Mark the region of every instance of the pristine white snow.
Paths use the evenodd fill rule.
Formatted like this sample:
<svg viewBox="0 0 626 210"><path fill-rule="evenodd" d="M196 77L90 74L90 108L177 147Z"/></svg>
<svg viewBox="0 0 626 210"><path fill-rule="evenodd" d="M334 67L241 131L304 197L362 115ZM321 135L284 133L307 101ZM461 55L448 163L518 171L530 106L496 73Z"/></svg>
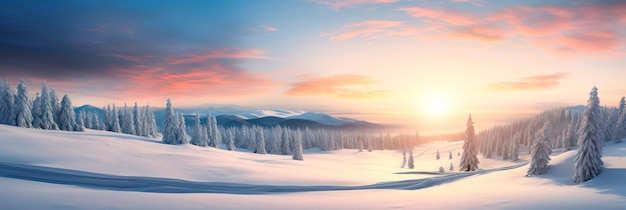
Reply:
<svg viewBox="0 0 626 210"><path fill-rule="evenodd" d="M528 151L520 151L520 160L514 162L480 158L479 170L471 173L447 172L450 162L458 169L458 155L462 142L437 142L414 149L416 169L401 169L402 151L389 151L359 152L355 150L329 151L305 150L304 161L291 161L291 155L258 155L245 150L231 151L187 145L166 145L155 139L91 130L81 133L20 128L0 124L0 209L393 209L440 209L444 208L473 209L621 209L626 205L626 145L609 143L604 150L605 167L598 177L579 185L574 184L571 177L575 150L563 153L555 150L548 173L526 178ZM445 174L435 173L441 165L447 170ZM441 153L441 159L436 161L435 154L438 149ZM451 150L454 158L448 161L448 154Z"/></svg>

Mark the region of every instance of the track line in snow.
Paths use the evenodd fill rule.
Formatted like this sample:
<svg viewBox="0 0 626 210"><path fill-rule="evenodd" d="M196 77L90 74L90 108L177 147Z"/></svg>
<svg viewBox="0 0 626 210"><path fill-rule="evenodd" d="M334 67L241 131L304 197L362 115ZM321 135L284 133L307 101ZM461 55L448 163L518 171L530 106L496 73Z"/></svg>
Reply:
<svg viewBox="0 0 626 210"><path fill-rule="evenodd" d="M466 177L517 168L526 165L528 162L505 167L469 172L446 174L441 176L419 179L415 179L378 183L369 185L353 186L308 186L286 185L263 185L247 184L227 182L201 182L167 178L131 176L122 176L42 166L19 164L0 162L0 177L10 178L56 184L71 185L89 188L119 191L126 191L160 193L208 193L231 194L268 194L325 191L368 190L384 189L401 190L414 190L426 188L458 180Z"/></svg>

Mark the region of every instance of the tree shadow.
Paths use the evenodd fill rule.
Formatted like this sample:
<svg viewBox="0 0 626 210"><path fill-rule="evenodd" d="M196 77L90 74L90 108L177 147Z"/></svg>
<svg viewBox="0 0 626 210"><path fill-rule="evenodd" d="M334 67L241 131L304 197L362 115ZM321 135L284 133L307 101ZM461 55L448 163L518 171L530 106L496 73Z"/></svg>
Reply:
<svg viewBox="0 0 626 210"><path fill-rule="evenodd" d="M581 184L582 187L587 188L593 188L604 194L611 194L620 196L626 200L626 168L603 168L600 174L596 177Z"/></svg>

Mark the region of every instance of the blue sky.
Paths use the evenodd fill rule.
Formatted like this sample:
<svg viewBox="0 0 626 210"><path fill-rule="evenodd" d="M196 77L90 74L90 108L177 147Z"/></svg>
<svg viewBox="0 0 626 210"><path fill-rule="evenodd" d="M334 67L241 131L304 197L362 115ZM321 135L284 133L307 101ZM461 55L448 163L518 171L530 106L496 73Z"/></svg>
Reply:
<svg viewBox="0 0 626 210"><path fill-rule="evenodd" d="M70 94L77 105L88 103L100 106L110 103L137 102L158 106L170 97L177 106L195 106L205 104L227 104L346 113L375 122L417 124L448 124L476 112L478 123L482 113L503 115L501 121L532 114L544 109L584 103L592 86L598 85L602 104L614 105L626 91L622 78L626 78L625 62L626 4L622 1L523 1L454 0L446 1L361 0L316 0L284 1L278 0L186 1L27 1L3 0L0 9L0 76L15 85L21 76L30 83L34 95L44 78L58 92Z"/></svg>

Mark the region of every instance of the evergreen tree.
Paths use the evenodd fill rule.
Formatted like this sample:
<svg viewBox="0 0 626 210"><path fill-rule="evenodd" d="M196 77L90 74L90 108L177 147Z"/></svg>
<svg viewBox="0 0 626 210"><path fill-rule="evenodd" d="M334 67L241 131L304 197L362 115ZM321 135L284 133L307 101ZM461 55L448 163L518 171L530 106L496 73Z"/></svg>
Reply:
<svg viewBox="0 0 626 210"><path fill-rule="evenodd" d="M165 119L162 132L162 139L163 143L168 144L183 144L183 142L180 142L179 139L180 132L178 130L180 129L177 115L174 113L173 108L171 102L171 101L168 97L165 112Z"/></svg>
<svg viewBox="0 0 626 210"><path fill-rule="evenodd" d="M303 152L302 135L301 131L299 129L297 130L296 130L293 136L294 142L294 149L292 159L294 160L298 160L302 161L303 159Z"/></svg>
<svg viewBox="0 0 626 210"><path fill-rule="evenodd" d="M135 124L133 116L129 108L128 108L126 103L124 103L124 108L121 110L119 110L120 124L122 133L133 135L136 135Z"/></svg>
<svg viewBox="0 0 626 210"><path fill-rule="evenodd" d="M535 140L531 148L531 159L530 166L527 172L527 176L537 175L545 173L549 168L549 162L551 159L549 156L552 150L550 145L547 141L546 132L547 127L547 123L535 134Z"/></svg>
<svg viewBox="0 0 626 210"><path fill-rule="evenodd" d="M518 149L519 145L519 142L521 138L521 132L517 132L519 133L516 133L514 138L512 142L510 144L510 149L509 147L510 153L510 157L512 161L516 161L519 160L519 153Z"/></svg>
<svg viewBox="0 0 626 210"><path fill-rule="evenodd" d="M578 141L579 148L574 161L574 173L573 178L576 183L579 183L587 181L593 178L599 174L603 165L602 156L602 126L598 93L596 87L593 87L590 93L590 98L588 99L588 103L582 118L582 123L578 135L579 136Z"/></svg>
<svg viewBox="0 0 626 210"><path fill-rule="evenodd" d="M620 101L618 112L619 118L618 116L617 121L614 130L614 138L616 143L621 143L626 136L626 110L624 107L624 97L622 97Z"/></svg>
<svg viewBox="0 0 626 210"><path fill-rule="evenodd" d="M449 153L449 160L453 159L453 156L451 150Z"/></svg>
<svg viewBox="0 0 626 210"><path fill-rule="evenodd" d="M84 110L80 110L76 118L77 124L81 129L83 129L87 126L85 126L84 118L85 120L85 115Z"/></svg>
<svg viewBox="0 0 626 210"><path fill-rule="evenodd" d="M73 109L72 103L71 100L67 94L65 95L64 95L62 99L61 104L59 115L59 127L61 130L72 131L83 131L83 128L77 124L76 119L76 115Z"/></svg>
<svg viewBox="0 0 626 210"><path fill-rule="evenodd" d="M436 160L439 160L440 159L440 155L439 150L437 150L436 155Z"/></svg>
<svg viewBox="0 0 626 210"><path fill-rule="evenodd" d="M179 121L178 119L179 124L177 132L178 132L178 142L182 143L180 144L184 144L188 143L188 140L186 130L186 126L184 117L182 113L178 113L177 116L178 114Z"/></svg>
<svg viewBox="0 0 626 210"><path fill-rule="evenodd" d="M191 139L190 143L194 145L205 147L208 146L207 139L208 141L208 137L207 137L203 127L200 123L200 118L199 113L196 113L194 124L194 132L192 136L191 135Z"/></svg>
<svg viewBox="0 0 626 210"><path fill-rule="evenodd" d="M256 126L254 130L255 140L255 146L253 152L255 153L262 154L266 154L265 143L264 131L262 127Z"/></svg>
<svg viewBox="0 0 626 210"><path fill-rule="evenodd" d="M235 135L233 129L231 128L232 129L228 129L228 134L227 139L228 137L228 143L227 148L228 150L233 151L236 149L235 144Z"/></svg>
<svg viewBox="0 0 626 210"><path fill-rule="evenodd" d="M153 137L157 137L159 133L158 134L158 129L156 123L154 112L153 112L148 103L144 108L144 114L146 130L146 133L148 133L148 136Z"/></svg>
<svg viewBox="0 0 626 210"><path fill-rule="evenodd" d="M409 149L409 153L408 168L410 169L414 169L414 161L413 150L411 149Z"/></svg>
<svg viewBox="0 0 626 210"><path fill-rule="evenodd" d="M15 94L6 80L0 80L0 124L15 125L16 115L16 98Z"/></svg>
<svg viewBox="0 0 626 210"><path fill-rule="evenodd" d="M15 100L16 120L15 125L19 127L24 127L29 128L33 127L33 115L30 110L32 109L28 93L29 89L22 77L17 87L17 94Z"/></svg>
<svg viewBox="0 0 626 210"><path fill-rule="evenodd" d="M94 112L90 112L89 115L90 116L89 118L91 121L91 129L98 130L102 130L102 126L103 127L99 119L98 114Z"/></svg>
<svg viewBox="0 0 626 210"><path fill-rule="evenodd" d="M111 125L112 126L111 129L112 132L121 133L120 117L118 112L116 109L116 108L115 104L113 104L111 112L112 112L111 114L112 118Z"/></svg>
<svg viewBox="0 0 626 210"><path fill-rule="evenodd" d="M141 136L149 136L147 135L146 135L145 130L146 128L144 124L145 120L144 119L144 114L142 113L141 112L138 106L137 102L134 103L134 104L132 113L133 117L135 131L136 135Z"/></svg>
<svg viewBox="0 0 626 210"><path fill-rule="evenodd" d="M450 161L449 171L453 171L454 169L453 163L451 162Z"/></svg>
<svg viewBox="0 0 626 210"><path fill-rule="evenodd" d="M440 165L438 172L441 173L445 173L445 169L441 166Z"/></svg>
<svg viewBox="0 0 626 210"><path fill-rule="evenodd" d="M54 119L58 126L59 123L59 120L61 107L61 103L54 89L52 87L50 90L50 99L53 110Z"/></svg>
<svg viewBox="0 0 626 210"><path fill-rule="evenodd" d="M35 117L33 124L35 128L39 128L47 130L58 130L58 126L54 119L54 111L51 98L50 93L46 84L46 81L44 80L42 87L41 95L39 103L40 108L39 109L39 113L32 113Z"/></svg>
<svg viewBox="0 0 626 210"><path fill-rule="evenodd" d="M281 148L281 152L283 155L287 155L292 154L291 146L290 141L292 133L292 131L286 127L283 129L282 136Z"/></svg>
<svg viewBox="0 0 626 210"><path fill-rule="evenodd" d="M461 158L460 165L460 171L474 171L478 169L478 165L479 161L477 158L478 148L478 143L476 140L476 138L472 119L470 115L467 121L467 127L465 133L465 139L463 147L463 154Z"/></svg>

